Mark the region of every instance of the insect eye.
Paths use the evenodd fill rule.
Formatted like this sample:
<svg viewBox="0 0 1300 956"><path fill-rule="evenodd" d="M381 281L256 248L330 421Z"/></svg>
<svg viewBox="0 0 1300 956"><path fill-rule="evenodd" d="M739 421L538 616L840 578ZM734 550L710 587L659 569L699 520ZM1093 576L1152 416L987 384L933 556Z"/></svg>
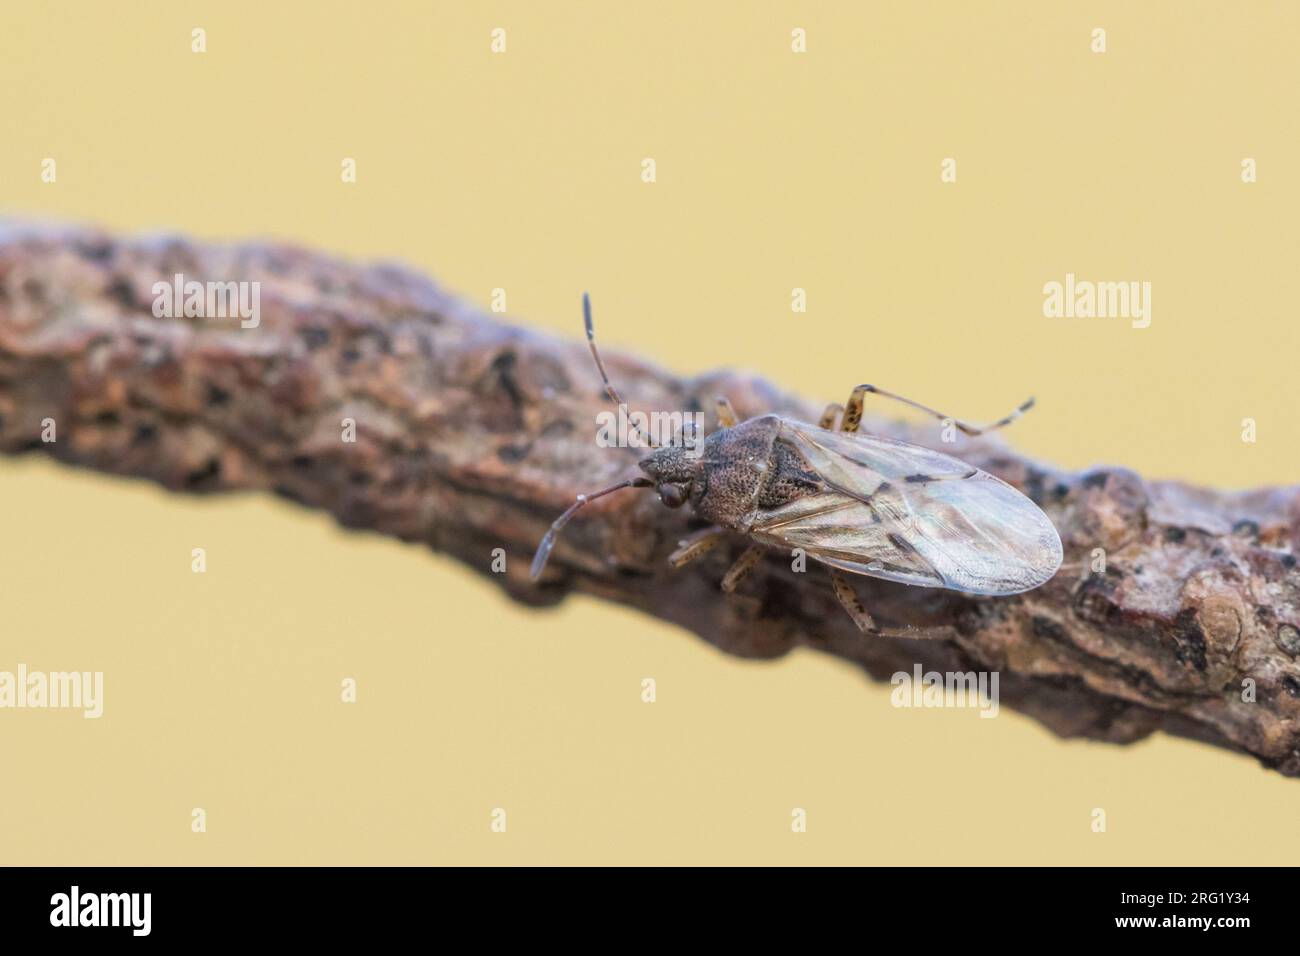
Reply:
<svg viewBox="0 0 1300 956"><path fill-rule="evenodd" d="M680 507L685 503L687 495L685 487L678 484L664 484L659 486L658 490L661 501L664 505L670 508L676 508Z"/></svg>

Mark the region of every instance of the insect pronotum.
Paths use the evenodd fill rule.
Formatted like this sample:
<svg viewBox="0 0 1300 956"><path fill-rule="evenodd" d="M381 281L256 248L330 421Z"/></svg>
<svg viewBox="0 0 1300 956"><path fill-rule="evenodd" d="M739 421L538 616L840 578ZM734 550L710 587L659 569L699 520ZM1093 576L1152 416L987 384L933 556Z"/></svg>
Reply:
<svg viewBox="0 0 1300 956"><path fill-rule="evenodd" d="M578 498L553 524L540 543L530 573L538 578L563 527L588 502L623 488L654 487L664 505L673 509L689 503L696 515L712 525L682 540L667 560L676 568L709 552L728 534L746 535L753 541L723 578L722 589L730 593L760 560L765 548L798 549L830 568L833 591L863 633L881 633L845 576L845 572L981 595L1010 595L1036 588L1054 576L1062 561L1061 541L1051 521L1033 502L1005 482L955 458L923 447L859 432L865 397L871 394L900 401L974 436L1009 425L1033 405L1033 398L993 425L976 427L872 385L858 385L844 407L832 403L815 426L771 413L740 422L726 397L717 399L718 426L693 453L686 446L687 434L659 447L641 430L641 438L655 450L638 464L644 474ZM608 377L595 343L589 298L583 294L584 317L590 350L609 397L618 405L626 404Z"/></svg>

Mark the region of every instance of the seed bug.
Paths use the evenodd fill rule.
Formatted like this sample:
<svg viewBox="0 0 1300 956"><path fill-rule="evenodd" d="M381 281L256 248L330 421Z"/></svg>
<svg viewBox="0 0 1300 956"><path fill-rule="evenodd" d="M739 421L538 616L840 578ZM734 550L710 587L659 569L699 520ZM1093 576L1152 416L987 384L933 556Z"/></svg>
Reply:
<svg viewBox="0 0 1300 956"><path fill-rule="evenodd" d="M859 433L865 397L874 395L898 401L952 425L971 437L1007 426L1034 405L1032 397L1000 421L980 428L873 385L858 385L844 406L831 404L815 426L771 413L740 422L726 397L717 399L718 429L707 436L694 455L680 441L658 446L637 429L654 451L638 464L644 474L578 498L550 527L539 546L530 571L534 579L541 574L560 531L588 502L625 488L654 488L669 509L690 504L696 516L712 525L681 540L667 561L676 569L714 549L728 533L753 539L723 578L721 588L731 593L760 560L765 548L798 549L829 568L834 593L862 633L884 634L861 603L844 572L980 595L1010 595L1036 588L1054 576L1062 561L1061 541L1051 521L1032 501L1000 479L947 455L914 444ZM616 404L626 405L606 372L595 343L589 296L583 297L587 341L607 393Z"/></svg>

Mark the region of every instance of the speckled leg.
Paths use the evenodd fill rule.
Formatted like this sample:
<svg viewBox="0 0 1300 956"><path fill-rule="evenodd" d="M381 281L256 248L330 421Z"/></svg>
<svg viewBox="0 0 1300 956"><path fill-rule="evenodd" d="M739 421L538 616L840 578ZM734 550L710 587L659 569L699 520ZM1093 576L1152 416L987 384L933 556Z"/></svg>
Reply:
<svg viewBox="0 0 1300 956"><path fill-rule="evenodd" d="M856 592L846 578L843 572L835 568L831 568L831 575L832 585L835 595L859 629L864 634L876 634L880 633L873 619L862 604Z"/></svg>
<svg viewBox="0 0 1300 956"><path fill-rule="evenodd" d="M916 640L954 640L957 636L957 632L951 625L918 627L907 626L900 628L879 627L865 608L844 572L837 569L831 569L832 584L835 595L861 632L874 637L901 638Z"/></svg>
<svg viewBox="0 0 1300 956"><path fill-rule="evenodd" d="M728 399L724 397L718 397L716 401L716 407L720 428L730 428L735 426L738 422L738 418Z"/></svg>
<svg viewBox="0 0 1300 956"><path fill-rule="evenodd" d="M695 532L678 542L678 548L669 555L668 562L675 570L712 551L723 539L726 534L725 530L715 525Z"/></svg>
<svg viewBox="0 0 1300 956"><path fill-rule="evenodd" d="M721 587L724 592L731 593L745 577L749 574L762 558L765 549L763 545L753 544L736 561L721 581Z"/></svg>
<svg viewBox="0 0 1300 956"><path fill-rule="evenodd" d="M837 403L831 403L824 411L818 423L819 427L830 430L835 430L838 417L843 413L843 406Z"/></svg>
<svg viewBox="0 0 1300 956"><path fill-rule="evenodd" d="M951 421L956 428L968 436L976 436L1008 425L1017 419L1034 405L1034 399L1030 398L1011 413L998 421L986 426L975 426L896 394L878 388L872 385L859 385L852 393L846 406L840 430L847 432L856 432L861 422L864 399L867 394L874 394L895 400L928 414L941 421Z"/></svg>

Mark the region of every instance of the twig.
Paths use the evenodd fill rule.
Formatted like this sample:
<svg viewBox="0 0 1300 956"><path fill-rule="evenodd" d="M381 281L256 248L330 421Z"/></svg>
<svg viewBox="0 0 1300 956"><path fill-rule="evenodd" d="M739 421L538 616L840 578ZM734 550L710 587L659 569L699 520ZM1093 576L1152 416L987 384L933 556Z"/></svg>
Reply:
<svg viewBox="0 0 1300 956"><path fill-rule="evenodd" d="M991 440L940 445L938 429L867 422L866 429L942 448L1021 487L1049 513L1066 545L1066 568L1047 586L1016 598L981 598L857 578L858 590L878 622L941 638L863 638L835 601L822 568L793 572L788 557L774 554L734 596L719 593L718 579L742 542L673 573L663 559L690 528L688 510L669 511L650 494L628 492L593 503L565 533L541 582L527 580L531 553L549 523L576 495L634 474L638 451L595 447L596 415L609 407L582 340L560 341L495 322L400 267L349 265L303 250L255 245L219 247L178 239L126 240L88 231L8 228L0 236L0 451L40 451L76 465L151 479L180 492L262 489L333 514L344 525L424 542L497 581L515 600L551 605L573 590L593 594L679 624L734 655L768 658L804 645L853 661L880 680L900 671L998 671L1002 704L1030 714L1061 735L1128 743L1159 729L1245 752L1287 775L1300 775L1300 579L1293 552L1300 527L1300 489L1229 493L1143 480L1121 467L1071 474L1033 463ZM639 409L712 409L715 395L727 394L742 417L773 410L809 419L820 410L754 378L723 371L683 380L628 356L608 356L610 373ZM260 323L243 329L238 318L155 318L153 285L180 273L187 279L260 282ZM57 422L57 442L42 442L45 418ZM507 570L492 573L496 548L505 549ZM355 422L355 442L344 441L347 419Z"/></svg>

